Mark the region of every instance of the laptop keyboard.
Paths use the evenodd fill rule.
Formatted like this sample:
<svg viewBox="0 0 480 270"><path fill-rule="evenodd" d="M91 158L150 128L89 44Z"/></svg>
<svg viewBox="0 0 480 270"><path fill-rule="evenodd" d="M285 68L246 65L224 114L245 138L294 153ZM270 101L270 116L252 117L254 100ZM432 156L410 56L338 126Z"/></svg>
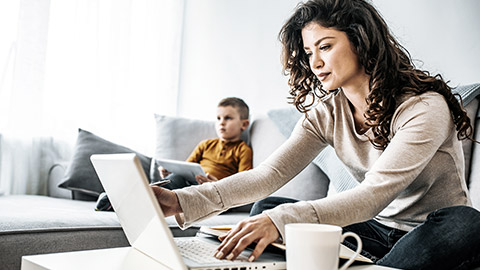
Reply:
<svg viewBox="0 0 480 270"><path fill-rule="evenodd" d="M195 238L188 238L184 239L180 238L175 238L176 243L182 256L198 263L217 263L223 261L214 257L214 255L217 250L218 245L211 243ZM241 254L233 262L242 262L249 261L247 257Z"/></svg>

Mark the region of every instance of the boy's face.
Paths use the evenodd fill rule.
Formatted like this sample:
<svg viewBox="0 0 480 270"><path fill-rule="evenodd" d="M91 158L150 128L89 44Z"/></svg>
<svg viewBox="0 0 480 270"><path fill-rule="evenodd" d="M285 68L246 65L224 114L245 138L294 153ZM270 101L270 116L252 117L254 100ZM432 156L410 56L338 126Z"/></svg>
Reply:
<svg viewBox="0 0 480 270"><path fill-rule="evenodd" d="M237 109L231 106L221 106L217 108L216 132L219 138L224 141L231 142L240 140L241 135L242 131L246 129L249 124L249 119L240 119L240 114Z"/></svg>

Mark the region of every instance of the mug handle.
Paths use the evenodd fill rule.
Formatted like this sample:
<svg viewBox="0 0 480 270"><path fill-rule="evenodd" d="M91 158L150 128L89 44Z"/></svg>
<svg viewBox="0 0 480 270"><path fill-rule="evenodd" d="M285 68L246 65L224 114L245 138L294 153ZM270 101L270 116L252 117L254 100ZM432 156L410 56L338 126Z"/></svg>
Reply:
<svg viewBox="0 0 480 270"><path fill-rule="evenodd" d="M352 264L355 260L355 258L359 255L362 250L362 242L359 236L356 234L352 232L347 232L343 234L341 238L341 242L342 242L348 237L352 237L356 239L357 243L357 248L354 255L338 269L340 270L344 270Z"/></svg>

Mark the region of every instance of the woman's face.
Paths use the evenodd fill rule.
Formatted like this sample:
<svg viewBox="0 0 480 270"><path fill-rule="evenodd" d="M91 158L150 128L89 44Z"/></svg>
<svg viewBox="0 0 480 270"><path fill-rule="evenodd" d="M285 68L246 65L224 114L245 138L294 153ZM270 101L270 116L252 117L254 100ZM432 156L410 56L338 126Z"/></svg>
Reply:
<svg viewBox="0 0 480 270"><path fill-rule="evenodd" d="M358 59L347 36L344 32L336 30L332 28L327 28L323 27L317 23L311 22L302 29L302 36L304 49L309 59L310 68L320 81L324 90L332 90L340 88L357 87L364 83L366 75L363 68L359 63Z"/></svg>

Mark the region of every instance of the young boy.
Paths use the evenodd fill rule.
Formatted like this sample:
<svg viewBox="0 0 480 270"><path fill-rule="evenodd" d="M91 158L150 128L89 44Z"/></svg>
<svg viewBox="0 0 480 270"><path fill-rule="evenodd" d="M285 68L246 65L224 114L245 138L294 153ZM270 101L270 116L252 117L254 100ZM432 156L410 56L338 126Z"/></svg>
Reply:
<svg viewBox="0 0 480 270"><path fill-rule="evenodd" d="M242 99L233 97L229 97L220 101L218 105L217 112L216 131L218 138L205 140L199 143L186 161L199 163L206 173L207 177L200 175L196 175L196 182L189 181L178 175L172 174L161 167L159 167L161 177L169 179L171 182L162 186L169 189L174 189L181 188L192 185L202 184L208 182L216 181L241 171L252 169L252 150L246 143L241 140L241 133L249 127L249 109L246 103ZM97 201L96 211L114 211L105 193L102 193Z"/></svg>
<svg viewBox="0 0 480 270"><path fill-rule="evenodd" d="M242 99L233 97L229 97L220 101L218 105L217 112L216 131L218 138L205 140L199 143L186 161L191 162L199 163L205 171L207 176L196 175L196 182L190 181L178 175L172 174L161 167L159 167L161 177L169 179L171 183L162 186L169 189L175 189L193 185L216 181L241 171L252 169L252 150L246 143L241 140L241 133L249 127L249 109L246 103Z"/></svg>

